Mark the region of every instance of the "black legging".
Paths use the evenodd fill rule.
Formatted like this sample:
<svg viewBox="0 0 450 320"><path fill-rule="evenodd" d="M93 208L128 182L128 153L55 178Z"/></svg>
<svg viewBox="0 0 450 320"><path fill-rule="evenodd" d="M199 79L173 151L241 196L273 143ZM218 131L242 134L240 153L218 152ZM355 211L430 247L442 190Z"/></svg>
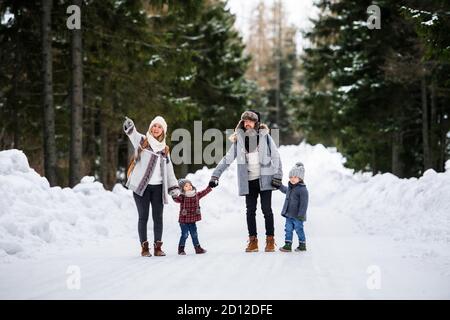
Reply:
<svg viewBox="0 0 450 320"><path fill-rule="evenodd" d="M274 221L273 214L271 206L271 198L272 192L271 190L261 191L259 182L260 183L259 179L249 181L249 193L250 194L246 195L247 221L249 236L257 236L256 217L257 199L259 194L261 197L261 208L264 216L265 222L266 236L274 236Z"/></svg>
<svg viewBox="0 0 450 320"><path fill-rule="evenodd" d="M153 223L154 235L154 241L161 241L162 237L163 227L163 209L162 188L162 184L159 185L147 185L145 190L143 196L139 196L139 195L133 192L133 194L137 208L139 217L138 224L138 230L140 242L142 243L147 240L147 224L149 216L149 207L151 202Z"/></svg>

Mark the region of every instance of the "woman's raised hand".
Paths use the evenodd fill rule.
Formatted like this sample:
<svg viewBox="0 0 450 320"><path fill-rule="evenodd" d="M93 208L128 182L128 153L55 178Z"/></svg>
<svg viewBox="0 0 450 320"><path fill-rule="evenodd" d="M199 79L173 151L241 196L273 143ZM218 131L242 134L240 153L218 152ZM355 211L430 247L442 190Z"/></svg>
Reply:
<svg viewBox="0 0 450 320"><path fill-rule="evenodd" d="M123 124L123 129L127 134L130 130L130 129L134 127L134 123L130 118L126 117L125 116L125 120Z"/></svg>

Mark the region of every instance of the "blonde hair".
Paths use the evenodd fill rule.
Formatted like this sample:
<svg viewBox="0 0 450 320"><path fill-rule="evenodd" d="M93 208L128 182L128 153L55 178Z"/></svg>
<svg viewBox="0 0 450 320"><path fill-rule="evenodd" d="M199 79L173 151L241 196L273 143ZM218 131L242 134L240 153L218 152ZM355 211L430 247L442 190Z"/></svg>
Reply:
<svg viewBox="0 0 450 320"><path fill-rule="evenodd" d="M160 142L164 141L165 137L165 133L163 131L158 138L155 138Z"/></svg>
<svg viewBox="0 0 450 320"><path fill-rule="evenodd" d="M164 141L165 137L165 135L164 130L163 130L159 137L155 137L155 139L156 139L160 142ZM153 137L154 137L154 136L151 131L151 129L150 127L149 132Z"/></svg>

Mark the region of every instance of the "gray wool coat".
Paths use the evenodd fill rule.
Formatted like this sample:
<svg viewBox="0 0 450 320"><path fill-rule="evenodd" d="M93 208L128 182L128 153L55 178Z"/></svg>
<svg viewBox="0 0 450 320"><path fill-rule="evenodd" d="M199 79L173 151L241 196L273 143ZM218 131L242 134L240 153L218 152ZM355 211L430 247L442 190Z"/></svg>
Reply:
<svg viewBox="0 0 450 320"><path fill-rule="evenodd" d="M307 211L309 198L309 194L305 184L301 183L297 183L295 186L288 182L288 186L281 185L279 190L286 195L285 201L282 209L281 216L286 217L299 219L302 221L306 221L307 217Z"/></svg>
<svg viewBox="0 0 450 320"><path fill-rule="evenodd" d="M260 191L275 190L275 189L272 185L272 178L283 179L282 166L280 156L276 145L269 133L269 128L265 125L261 123L259 133L259 144L258 148L260 165ZM239 195L244 196L249 194L248 172L248 166L246 158L245 141L245 137L242 130L238 130L229 138L233 143L226 154L218 164L213 172L212 176L215 177L220 178L221 174L225 171L234 160L237 159L237 167L238 187Z"/></svg>

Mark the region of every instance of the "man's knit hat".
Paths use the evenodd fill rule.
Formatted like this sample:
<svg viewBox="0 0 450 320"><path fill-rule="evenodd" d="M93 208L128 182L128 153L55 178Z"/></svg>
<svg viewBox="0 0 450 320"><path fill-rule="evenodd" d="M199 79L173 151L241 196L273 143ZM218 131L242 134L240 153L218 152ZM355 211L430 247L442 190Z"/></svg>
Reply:
<svg viewBox="0 0 450 320"><path fill-rule="evenodd" d="M289 171L289 178L293 177L297 177L303 180L304 180L305 170L303 163L299 162L297 162L293 168Z"/></svg>
<svg viewBox="0 0 450 320"><path fill-rule="evenodd" d="M250 120L254 121L258 123L260 122L260 113L254 110L248 110L244 112L243 112L241 116L241 120Z"/></svg>

